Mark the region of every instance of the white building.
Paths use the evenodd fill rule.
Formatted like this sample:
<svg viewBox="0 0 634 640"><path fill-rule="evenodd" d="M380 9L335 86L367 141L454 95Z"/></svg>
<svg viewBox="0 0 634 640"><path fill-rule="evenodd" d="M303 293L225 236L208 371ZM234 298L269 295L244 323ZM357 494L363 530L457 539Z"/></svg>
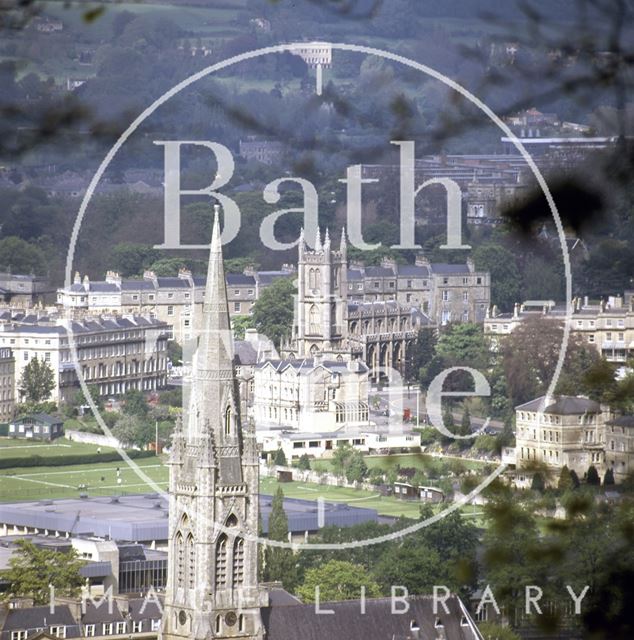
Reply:
<svg viewBox="0 0 634 640"><path fill-rule="evenodd" d="M255 367L254 384L253 414L258 429L284 428L306 432L322 431L329 432L369 426L369 409L367 400L369 392L368 367L360 361L327 361L317 356L311 359L295 360L267 361Z"/></svg>

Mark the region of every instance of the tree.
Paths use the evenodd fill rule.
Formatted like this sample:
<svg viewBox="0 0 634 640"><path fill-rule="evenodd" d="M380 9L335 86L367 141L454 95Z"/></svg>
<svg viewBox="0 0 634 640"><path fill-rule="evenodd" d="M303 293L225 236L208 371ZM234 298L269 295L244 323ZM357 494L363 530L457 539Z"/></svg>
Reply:
<svg viewBox="0 0 634 640"><path fill-rule="evenodd" d="M0 240L0 267L5 270L9 270L14 273L42 275L46 273L46 259L44 253L37 247L17 237L9 236Z"/></svg>
<svg viewBox="0 0 634 640"><path fill-rule="evenodd" d="M521 640L521 637L518 635L509 627L490 622L483 622L478 625L481 635L487 640Z"/></svg>
<svg viewBox="0 0 634 640"><path fill-rule="evenodd" d="M63 552L40 548L30 541L22 539L15 542L18 552L9 559L9 568L2 573L4 579L8 581L10 593L15 596L32 597L36 605L40 605L50 602L50 589L49 585L53 585L57 596L77 597L84 582L83 578L79 572L84 563L77 555L74 549Z"/></svg>
<svg viewBox="0 0 634 640"><path fill-rule="evenodd" d="M39 403L49 398L51 392L55 386L54 373L50 366L47 362L36 357L33 357L23 370L19 385L19 390L22 397L28 402Z"/></svg>
<svg viewBox="0 0 634 640"><path fill-rule="evenodd" d="M599 486L601 482L597 469L594 465L590 465L587 472L586 479L588 485L595 486Z"/></svg>
<svg viewBox="0 0 634 640"><path fill-rule="evenodd" d="M297 577L296 563L293 552L290 548L266 545L264 552L264 565L263 572L266 581L282 581L286 589L294 589ZM268 539L283 542L288 542L288 520L284 508L284 496L282 488L278 486L276 494L272 501L268 527Z"/></svg>
<svg viewBox="0 0 634 640"><path fill-rule="evenodd" d="M421 371L432 359L434 355L436 340L435 331L430 328L422 328L418 330L416 339L406 362L405 378L409 381L420 380L421 376Z"/></svg>
<svg viewBox="0 0 634 640"><path fill-rule="evenodd" d="M149 412L149 406L143 393L135 389L130 389L123 395L123 413L128 416L134 416L142 418L146 417Z"/></svg>
<svg viewBox="0 0 634 640"><path fill-rule="evenodd" d="M116 244L113 250L111 258L113 268L123 276L141 275L146 268L147 268L160 257L157 251L152 246L137 243L127 242Z"/></svg>
<svg viewBox="0 0 634 640"><path fill-rule="evenodd" d="M575 470L571 468L570 472L570 476L572 481L572 488L577 490L580 486L580 481L578 476Z"/></svg>
<svg viewBox="0 0 634 640"><path fill-rule="evenodd" d="M311 568L306 572L303 584L297 589L297 593L303 602L315 602L318 589L320 602L349 600L360 598L362 587L365 587L365 595L369 598L381 596L381 589L375 580L371 577L363 566L340 560L332 560L319 567Z"/></svg>
<svg viewBox="0 0 634 640"><path fill-rule="evenodd" d="M281 278L262 291L259 298L254 305L252 314L253 324L258 331L274 342L275 346L279 348L283 337L290 335L294 314L294 295L296 291L295 286L289 278Z"/></svg>
<svg viewBox="0 0 634 640"><path fill-rule="evenodd" d="M567 465L564 465L561 470L559 478L557 487L559 491L563 493L572 489L573 487L573 481L571 473Z"/></svg>
<svg viewBox="0 0 634 640"><path fill-rule="evenodd" d="M513 309L513 305L520 300L520 286L521 278L514 254L503 246L495 244L486 244L477 247L473 253L473 259L477 270L489 271L491 279L491 302L505 312Z"/></svg>
<svg viewBox="0 0 634 640"><path fill-rule="evenodd" d="M343 477L345 473L348 464L352 457L354 450L348 443L338 443L331 461L332 467L336 475Z"/></svg>
<svg viewBox="0 0 634 640"><path fill-rule="evenodd" d="M543 493L545 489L545 481L543 476L540 472L536 472L533 476L531 484L531 489L540 493Z"/></svg>
<svg viewBox="0 0 634 640"><path fill-rule="evenodd" d="M99 393L99 387L96 385L88 385L88 391L92 400L99 411L103 410L103 400ZM87 405L87 399L82 389L80 389L75 395L71 404L75 407L78 407Z"/></svg>
<svg viewBox="0 0 634 640"><path fill-rule="evenodd" d="M615 483L614 474L612 468L608 468L605 473L604 475L603 484L605 486L613 486Z"/></svg>
<svg viewBox="0 0 634 640"><path fill-rule="evenodd" d="M287 464L287 459L285 454L282 448L281 447L276 450L274 457L274 464L278 466L286 466Z"/></svg>
<svg viewBox="0 0 634 640"><path fill-rule="evenodd" d="M345 473L348 482L361 482L368 475L368 468L365 462L363 455L360 451L354 450L350 456L347 463Z"/></svg>
<svg viewBox="0 0 634 640"><path fill-rule="evenodd" d="M136 447L143 448L153 441L155 436L154 424L145 417L136 415L124 414L117 421L112 429L113 436L125 447Z"/></svg>
<svg viewBox="0 0 634 640"><path fill-rule="evenodd" d="M246 329L249 329L253 327L253 320L251 316L248 315L232 316L231 323L233 334L235 340L244 340L245 336Z"/></svg>
<svg viewBox="0 0 634 640"><path fill-rule="evenodd" d="M298 461L297 468L301 470L305 470L307 471L311 469L310 456L309 458L308 454L304 453L300 457Z"/></svg>

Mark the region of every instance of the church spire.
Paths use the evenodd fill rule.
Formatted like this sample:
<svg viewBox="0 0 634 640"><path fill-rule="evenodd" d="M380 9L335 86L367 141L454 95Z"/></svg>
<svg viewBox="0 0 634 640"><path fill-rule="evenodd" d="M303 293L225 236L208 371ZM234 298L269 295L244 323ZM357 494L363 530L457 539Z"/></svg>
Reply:
<svg viewBox="0 0 634 640"><path fill-rule="evenodd" d="M321 232L319 227L318 225L316 235L314 251L318 252L322 250L321 241Z"/></svg>
<svg viewBox="0 0 634 640"><path fill-rule="evenodd" d="M233 346L223 262L219 216L219 207L215 205L214 220L203 309L202 332L195 361L193 387L196 414L190 421L190 436L202 436L207 429L212 432L216 443L230 445L239 444L239 423L237 395L237 385L233 368Z"/></svg>

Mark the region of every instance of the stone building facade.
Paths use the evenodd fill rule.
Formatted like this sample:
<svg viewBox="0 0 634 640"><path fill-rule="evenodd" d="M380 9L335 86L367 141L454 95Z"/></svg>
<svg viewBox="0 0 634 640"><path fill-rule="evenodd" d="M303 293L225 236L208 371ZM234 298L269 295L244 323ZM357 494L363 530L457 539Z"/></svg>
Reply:
<svg viewBox="0 0 634 640"><path fill-rule="evenodd" d="M12 350L6 346L0 349L0 422L8 422L13 416L15 405L15 357Z"/></svg>
<svg viewBox="0 0 634 640"><path fill-rule="evenodd" d="M87 384L95 385L101 396L119 395L130 389L150 391L162 388L167 384L167 343L169 332L169 325L152 318L140 316L102 316L72 323L70 327L77 351L79 365ZM55 402L71 401L79 389L79 384L69 341L68 327L47 318L27 324L5 320L0 326L0 348L10 348L15 359L14 398L20 399L19 385L24 369L34 357L47 362L52 369L55 383L49 399Z"/></svg>
<svg viewBox="0 0 634 640"><path fill-rule="evenodd" d="M634 353L634 298L631 292L625 292L625 296L614 296L592 303L586 298L575 297L572 302L572 310L571 333L580 337L584 343L594 349L609 362L624 364ZM484 332L497 340L510 334L527 318L540 317L547 321L551 320L563 324L566 317L566 306L555 301L527 301L521 304L516 304L513 313L500 313L494 308L488 313L484 321Z"/></svg>

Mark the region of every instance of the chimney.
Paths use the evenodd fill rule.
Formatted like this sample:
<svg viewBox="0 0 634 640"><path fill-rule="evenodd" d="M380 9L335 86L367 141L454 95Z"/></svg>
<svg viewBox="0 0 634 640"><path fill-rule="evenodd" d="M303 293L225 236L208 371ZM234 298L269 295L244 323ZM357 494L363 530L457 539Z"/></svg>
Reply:
<svg viewBox="0 0 634 640"><path fill-rule="evenodd" d="M178 273L178 278L180 279L187 280L191 280L192 276L192 271L185 267L180 267Z"/></svg>
<svg viewBox="0 0 634 640"><path fill-rule="evenodd" d="M86 274L83 279L83 285L88 288L90 285L90 283L89 276Z"/></svg>
<svg viewBox="0 0 634 640"><path fill-rule="evenodd" d="M384 256L381 261L381 265L383 268L392 269L396 269L396 260L392 257L388 256Z"/></svg>
<svg viewBox="0 0 634 640"><path fill-rule="evenodd" d="M584 307L587 307L589 303L589 298L586 294L583 299L583 303Z"/></svg>
<svg viewBox="0 0 634 640"><path fill-rule="evenodd" d="M81 277L79 271L76 271L74 275L73 284L81 284Z"/></svg>
<svg viewBox="0 0 634 640"><path fill-rule="evenodd" d="M514 318L518 318L519 317L520 307L519 303L515 303L514 308L514 312L513 316Z"/></svg>
<svg viewBox="0 0 634 640"><path fill-rule="evenodd" d="M492 315L495 319L498 315L499 311L497 305L493 305L492 314Z"/></svg>
<svg viewBox="0 0 634 640"><path fill-rule="evenodd" d="M466 264L468 268L470 273L474 273L475 269L475 265L473 259L470 257L468 257L466 261Z"/></svg>
<svg viewBox="0 0 634 640"><path fill-rule="evenodd" d="M120 277L119 273L118 273L114 271L108 271L106 272L105 281L108 283L119 285L120 285L121 281L121 277Z"/></svg>
<svg viewBox="0 0 634 640"><path fill-rule="evenodd" d="M415 259L415 265L418 266L430 268L431 264L430 260L423 254L418 254Z"/></svg>
<svg viewBox="0 0 634 640"><path fill-rule="evenodd" d="M152 281L152 282L156 284L157 282L157 277L154 271L149 270L145 270L143 274L143 279Z"/></svg>

